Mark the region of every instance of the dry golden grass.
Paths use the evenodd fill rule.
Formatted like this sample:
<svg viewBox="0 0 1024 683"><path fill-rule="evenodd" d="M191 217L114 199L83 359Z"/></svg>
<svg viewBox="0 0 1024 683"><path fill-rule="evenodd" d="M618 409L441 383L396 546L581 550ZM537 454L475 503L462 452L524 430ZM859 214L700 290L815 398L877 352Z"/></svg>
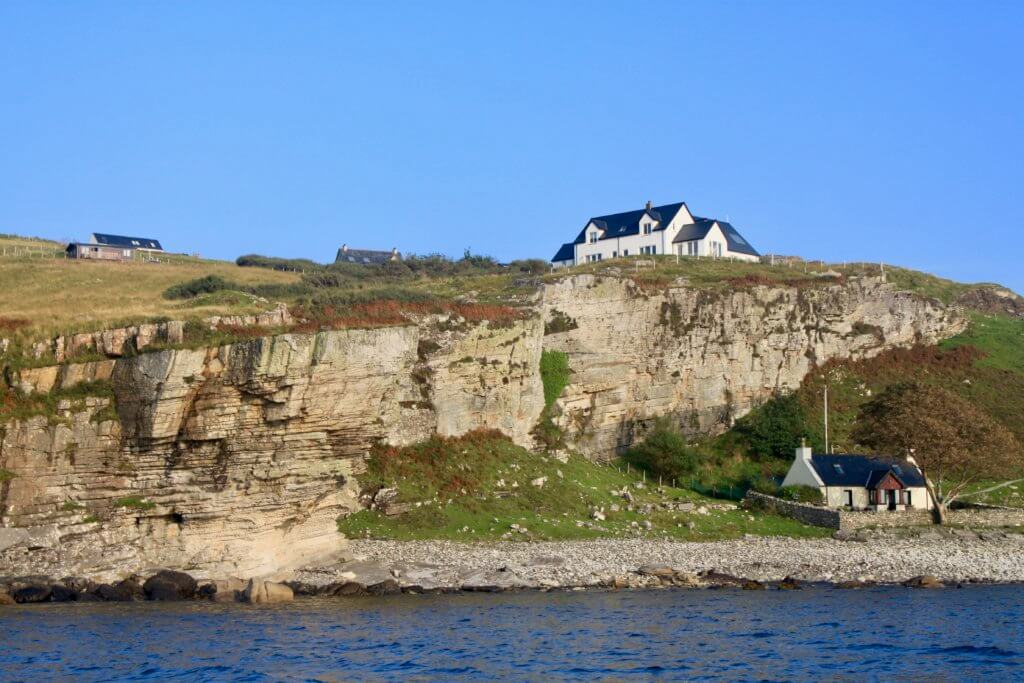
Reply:
<svg viewBox="0 0 1024 683"><path fill-rule="evenodd" d="M299 280L298 274L251 268L241 268L231 263L196 259L184 259L176 263L110 263L31 257L8 258L0 257L0 318L26 320L30 324L20 331L22 335L37 336L66 331L100 329L111 326L162 317L184 319L204 316L254 312L269 307L241 297L233 301L224 297L211 306L192 306L164 299L161 294L168 286L208 275L217 275L240 284L289 283ZM0 244L10 243L0 238Z"/></svg>

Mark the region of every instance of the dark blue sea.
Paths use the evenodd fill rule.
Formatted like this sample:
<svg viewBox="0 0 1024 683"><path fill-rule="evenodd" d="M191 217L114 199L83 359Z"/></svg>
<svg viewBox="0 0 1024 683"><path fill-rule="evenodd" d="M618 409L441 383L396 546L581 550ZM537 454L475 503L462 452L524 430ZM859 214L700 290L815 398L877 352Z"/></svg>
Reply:
<svg viewBox="0 0 1024 683"><path fill-rule="evenodd" d="M1024 586L980 586L961 589L918 590L895 587L849 590L821 587L795 591L748 592L735 590L409 596L301 600L281 607L208 604L72 604L0 608L0 681L159 681L550 680L898 681L1024 681Z"/></svg>

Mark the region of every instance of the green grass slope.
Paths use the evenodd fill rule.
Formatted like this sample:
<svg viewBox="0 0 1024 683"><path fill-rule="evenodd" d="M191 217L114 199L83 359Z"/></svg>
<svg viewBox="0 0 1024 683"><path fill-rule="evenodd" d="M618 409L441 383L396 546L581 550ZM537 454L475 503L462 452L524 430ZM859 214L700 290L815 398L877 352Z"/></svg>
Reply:
<svg viewBox="0 0 1024 683"><path fill-rule="evenodd" d="M402 513L390 516L379 510L366 510L339 520L339 529L348 536L403 540L414 539L491 540L506 538L517 540L572 539L607 537L636 537L714 540L741 537L745 534L824 537L829 531L806 526L792 520L738 509L722 509L721 503L688 490L659 485L634 469L628 472L622 466L600 465L572 455L565 464L545 454L534 453L517 446L495 431L476 431L455 439L438 437L404 448L382 446L373 450L359 483L371 494L382 488L397 487ZM662 506L692 501L694 509L686 512ZM604 521L591 518L593 508L603 509ZM621 492L630 491L631 503Z"/></svg>

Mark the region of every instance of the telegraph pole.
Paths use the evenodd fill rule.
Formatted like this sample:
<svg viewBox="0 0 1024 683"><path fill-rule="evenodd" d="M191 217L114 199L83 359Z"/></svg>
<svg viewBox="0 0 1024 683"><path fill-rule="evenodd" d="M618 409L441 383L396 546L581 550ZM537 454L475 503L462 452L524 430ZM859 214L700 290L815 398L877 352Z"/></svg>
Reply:
<svg viewBox="0 0 1024 683"><path fill-rule="evenodd" d="M828 386L826 382L824 389L824 422L825 444L825 453L830 455L829 445L828 422L828 415L829 411L828 400Z"/></svg>

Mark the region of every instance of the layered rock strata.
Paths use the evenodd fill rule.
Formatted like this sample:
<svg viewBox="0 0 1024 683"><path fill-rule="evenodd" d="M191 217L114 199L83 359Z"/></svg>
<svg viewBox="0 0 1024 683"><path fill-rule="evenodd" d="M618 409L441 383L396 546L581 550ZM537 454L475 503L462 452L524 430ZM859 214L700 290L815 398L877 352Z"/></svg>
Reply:
<svg viewBox="0 0 1024 683"><path fill-rule="evenodd" d="M0 573L106 576L164 566L220 575L262 576L311 562L328 560L345 550L335 520L357 508L355 480L369 448L379 440L402 445L436 434L458 434L477 428L497 428L524 444L544 402L538 373L542 324L536 318L500 328L435 318L413 325L379 329L279 335L208 349L164 351L116 359L110 371L117 413L101 398L63 402L53 414L0 426L0 468L14 475L0 482Z"/></svg>
<svg viewBox="0 0 1024 683"><path fill-rule="evenodd" d="M880 278L863 278L810 286L756 286L740 289L689 288L684 282L661 291L646 292L629 280L578 275L546 287L542 304L548 331L544 347L567 352L573 379L556 404L557 422L566 431L572 447L594 458L606 458L635 441L658 416L672 416L683 429L693 434L718 433L777 391L797 388L810 370L831 359L864 358L894 347L934 343L964 329L963 317L935 301L895 290Z"/></svg>

